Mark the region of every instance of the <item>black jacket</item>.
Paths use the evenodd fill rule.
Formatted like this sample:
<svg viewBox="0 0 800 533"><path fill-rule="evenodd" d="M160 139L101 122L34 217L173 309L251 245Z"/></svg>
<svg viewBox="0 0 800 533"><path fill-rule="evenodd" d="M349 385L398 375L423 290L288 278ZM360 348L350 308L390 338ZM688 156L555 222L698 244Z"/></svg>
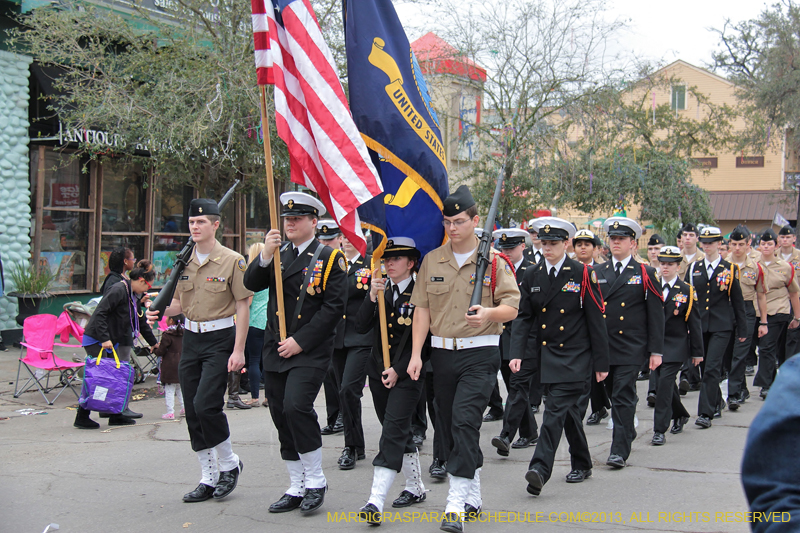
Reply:
<svg viewBox="0 0 800 533"><path fill-rule="evenodd" d="M685 281L694 287L696 291L703 332L733 331L735 327L738 332L737 337L742 338L747 337L746 317L743 297L739 282L740 272L737 266L733 266L733 276L730 276L731 264L725 260L721 259L713 273L712 279L709 280L704 261L695 262L690 265L686 272ZM720 287L719 280L730 277L730 287Z"/></svg>
<svg viewBox="0 0 800 533"><path fill-rule="evenodd" d="M704 348L700 315L697 301L692 301L692 288L680 279L676 280L663 304L665 324L663 363L678 362L684 362L688 355L694 358L704 358Z"/></svg>
<svg viewBox="0 0 800 533"><path fill-rule="evenodd" d="M602 298L591 268L587 268L587 279L584 279L584 264L567 257L553 284L549 280L544 261L527 269L520 287L521 300L517 317L513 322L511 348L513 354L524 354L527 358L533 351L527 349L530 336L535 334L539 350L542 383L566 383L586 381L591 372L607 372L609 367L609 350L606 330L601 309ZM581 298L582 287L585 291Z"/></svg>
<svg viewBox="0 0 800 533"><path fill-rule="evenodd" d="M154 346L157 342L151 328L147 323L143 307L138 299L134 305L130 300L130 281L125 279L124 283L115 283L109 287L91 317L85 329L85 334L101 343L111 339L112 344L123 346L133 346L132 315L139 323L139 330L149 345Z"/></svg>
<svg viewBox="0 0 800 533"><path fill-rule="evenodd" d="M345 311L343 320L338 323L334 348L339 349L350 347L370 346L372 342L371 330L366 330L361 334L356 326L356 316L364 299L364 295L369 293L371 276L371 256L367 255L366 257L359 256L353 265L348 268L346 282L347 288L344 292L345 298Z"/></svg>
<svg viewBox="0 0 800 533"><path fill-rule="evenodd" d="M652 353L663 354L664 336L663 302L661 292L661 285L654 268L639 262L631 258L619 277L615 273L613 258L609 261L595 267L605 305L605 314L612 365L641 365Z"/></svg>
<svg viewBox="0 0 800 533"><path fill-rule="evenodd" d="M412 348L412 342L411 323L407 319L413 320L414 305L409 304L414 285L413 279L404 292L399 295L396 302L392 303L392 293L388 290L384 292L383 303L386 309L388 341L390 352L390 362L392 367L398 375L398 381L408 377L407 368L411 358ZM371 302L368 292L363 300L355 319L359 333L366 334L373 331L373 344L372 355L367 365L367 372L375 379L379 379L384 369L379 320L378 302ZM424 362L428 360L430 353L430 344L431 336L429 332L421 354ZM424 366L420 376L424 376L425 371ZM403 323L399 322L402 317Z"/></svg>
<svg viewBox="0 0 800 533"><path fill-rule="evenodd" d="M500 344L502 361L508 361L515 358L523 358L523 355L516 356L516 354L512 354L511 345L511 334L513 321L505 322ZM527 270L535 265L527 255L523 255L523 259L519 267L515 273L518 286L521 286L525 274ZM537 347L535 342L529 342L526 349L531 352L524 358L535 357L538 352L536 351Z"/></svg>
<svg viewBox="0 0 800 533"><path fill-rule="evenodd" d="M344 292L346 285L346 259L341 251L324 246L318 258L319 266L310 263L319 242L313 241L295 260L291 243L283 243L281 247L281 261L287 334L295 340L302 349L301 353L289 358L280 358L274 345L279 339L278 309L275 286L274 266L271 262L267 267L262 268L258 259L252 261L244 275L244 286L248 289L257 292L268 288L270 292L267 313L267 329L265 333L264 356L264 370L280 373L295 367L313 367L328 370L334 345L336 325L340 322L344 312ZM304 284L306 268L317 268L322 277L318 285L320 291L305 295L302 309L296 309L301 291L308 291ZM292 331L292 322L298 316L296 328Z"/></svg>
<svg viewBox="0 0 800 533"><path fill-rule="evenodd" d="M100 293L103 295L115 284L125 279L121 274L114 271L110 271L106 277L100 289Z"/></svg>

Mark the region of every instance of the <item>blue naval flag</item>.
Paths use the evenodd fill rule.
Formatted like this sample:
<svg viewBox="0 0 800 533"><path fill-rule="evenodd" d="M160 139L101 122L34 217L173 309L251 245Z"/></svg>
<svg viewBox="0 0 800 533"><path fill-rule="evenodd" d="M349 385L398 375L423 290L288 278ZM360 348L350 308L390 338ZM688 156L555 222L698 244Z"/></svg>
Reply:
<svg viewBox="0 0 800 533"><path fill-rule="evenodd" d="M423 255L444 242L444 229L441 223L443 200L449 195L445 153L437 116L431 107L430 97L419 65L390 0L344 0L345 34L350 104L355 124L362 135L379 172L385 193L358 207L361 222L372 231L375 256L381 257L386 237L401 236L413 238Z"/></svg>

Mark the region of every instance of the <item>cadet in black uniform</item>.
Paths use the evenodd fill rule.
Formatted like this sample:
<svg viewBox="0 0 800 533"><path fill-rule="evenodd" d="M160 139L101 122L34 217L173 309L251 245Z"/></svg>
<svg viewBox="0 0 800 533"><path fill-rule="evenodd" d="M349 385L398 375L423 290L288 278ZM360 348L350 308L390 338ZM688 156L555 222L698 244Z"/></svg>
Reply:
<svg viewBox="0 0 800 533"><path fill-rule="evenodd" d="M345 294L345 314L337 327L333 355L333 364L339 386L339 402L344 428L344 448L338 462L339 468L343 470L354 469L357 460L365 459L365 446L363 428L361 420L361 403L366 377L366 366L371 351L372 333L369 329L363 332L356 325L356 315L370 287L371 271L371 256L362 257L344 236L342 244L348 267Z"/></svg>
<svg viewBox="0 0 800 533"><path fill-rule="evenodd" d="M508 456L510 448L521 449L534 445L538 439L538 426L530 406L530 389L534 381L538 376L539 366L535 342L528 343L527 350L534 352L526 357L514 355L511 348L512 321L504 324L500 347L502 360L500 368L508 393L503 419L503 427L500 435L491 440L500 456ZM497 248L504 252L513 264L518 285L522 283L523 278L528 269L535 266L524 253L525 243L525 230L513 229L497 229L492 235L497 241ZM523 359L523 367L516 373L511 372L509 364L512 359ZM521 437L512 443L518 429ZM497 385L492 395L500 396Z"/></svg>
<svg viewBox="0 0 800 533"><path fill-rule="evenodd" d="M344 429L343 419L339 403L339 384L333 364L332 360L323 383L326 405L326 413L327 423L321 430L321 435L329 435L342 432ZM334 249L340 249L342 242L342 233L337 223L332 219L320 219L317 224L317 240L321 243Z"/></svg>
<svg viewBox="0 0 800 533"><path fill-rule="evenodd" d="M359 331L365 334L374 332L374 343L367 366L369 385L377 415L382 425L379 452L373 461L374 471L371 493L367 503L359 512L361 518L373 524L380 524L384 503L396 474L402 470L406 480L405 488L392 504L394 508L406 507L425 500L425 489L421 476L418 450L413 441L411 420L424 387L424 370L418 380L409 379L407 371L412 349L411 328L414 316L414 306L409 302L414 286L412 273L417 267L421 255L412 239L404 237L389 238L383 255L388 281L384 278L374 280L367 296L361 300L362 304L355 319ZM378 305L384 305L386 312L388 341L391 366L386 370L384 366ZM430 348L428 344L423 350L423 358L427 360Z"/></svg>
<svg viewBox="0 0 800 533"><path fill-rule="evenodd" d="M636 436L634 420L638 398L636 392L636 379L643 362L649 357L651 371L660 366L663 348L664 326L661 286L652 267L638 262L632 258L631 249L641 235L641 228L637 222L625 217L609 217L603 226L608 235L612 258L595 269L605 302L605 314L610 354L610 366L609 381L612 409L613 439L607 464L615 468L624 468L631 449L631 444Z"/></svg>
<svg viewBox="0 0 800 533"><path fill-rule="evenodd" d="M215 234L220 225L218 203L209 199L193 199L189 208L189 229L195 244L190 260L177 284L175 295L170 305L164 312L165 316L185 315L183 346L179 370L179 379L185 402L186 421L192 447L201 463L202 477L198 487L182 497L185 502L199 502L214 498L224 498L236 487L243 465L232 449L229 427L223 409L228 372L241 370L245 362L244 351L249 323L249 298L254 294L244 287L242 278L247 264L241 255L223 246L216 240ZM147 311L148 323L154 323L158 313Z"/></svg>
<svg viewBox="0 0 800 533"><path fill-rule="evenodd" d="M537 447L525 476L530 494L539 495L543 486L550 478L557 448L563 430L568 440L571 459L571 470L565 479L570 483L578 483L591 476L592 461L583 427L579 406L579 401L586 388L587 377L591 372L597 381L605 380L608 372L608 341L603 316L603 301L593 269L566 256L566 241L574 235L575 230L571 223L555 217L544 217L537 220L535 226L543 243L543 261L527 270L520 287L521 301L519 314L512 327L512 352L529 357L531 352L525 350L533 334L538 345L541 362L541 382L546 385L547 402ZM519 357L511 360L511 371L518 372L523 363Z"/></svg>
<svg viewBox="0 0 800 533"><path fill-rule="evenodd" d="M653 445L663 445L666 441L665 436L670 420L674 420L671 433L676 434L681 432L689 417L689 413L682 404L676 382L676 377L686 358L686 353L691 354L692 362L696 367L703 359L702 328L699 311L692 287L678 278L679 265L682 259L680 251L677 247L666 246L661 249L657 257L660 263L665 326L664 351L661 365L657 368L659 378L656 388L657 392L655 401Z"/></svg>
<svg viewBox="0 0 800 533"><path fill-rule="evenodd" d="M319 216L326 210L319 200L305 193L288 192L281 195L285 233L290 242L281 244L279 231L274 228L268 232L260 259L251 263L245 274L245 286L257 292L269 288L268 320L264 348L265 393L273 421L278 432L282 456L289 472L291 486L280 499L269 507L269 512L284 512L299 508L303 512L313 511L323 504L327 484L322 468L322 440L314 404L329 365L332 354L336 326L344 313L344 291L346 287L346 261L341 251L329 248L315 241L314 232ZM287 339L280 341L277 298L272 261L274 250L280 246Z"/></svg>
<svg viewBox="0 0 800 533"><path fill-rule="evenodd" d="M687 270L685 280L696 290L703 329L705 356L702 366L702 378L698 409L699 416L695 424L705 429L711 427L711 419L721 411L723 401L719 385L721 378L723 356L735 327L740 343L747 339L747 324L743 297L739 282L740 272L736 266L722 259L718 254L718 247L722 237L719 228L707 227L702 230L699 239L704 251L704 260L692 262Z"/></svg>

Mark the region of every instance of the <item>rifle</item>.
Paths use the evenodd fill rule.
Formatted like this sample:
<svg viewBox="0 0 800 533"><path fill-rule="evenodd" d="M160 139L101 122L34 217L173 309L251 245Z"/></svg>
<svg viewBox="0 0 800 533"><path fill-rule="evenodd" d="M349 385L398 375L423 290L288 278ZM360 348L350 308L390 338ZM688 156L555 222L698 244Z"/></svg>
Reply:
<svg viewBox="0 0 800 533"><path fill-rule="evenodd" d="M189 237L182 250L177 254L171 275L155 299L150 305L149 310L158 312L158 318L160 319L164 311L171 304L176 288L176 284L190 260L192 252L195 246L193 239ZM237 179L218 203L220 213L232 197L236 188L240 181Z"/></svg>
<svg viewBox="0 0 800 533"><path fill-rule="evenodd" d="M481 304L483 281L486 271L491 261L490 253L492 240L492 233L504 179L505 164L500 171L492 202L485 224L484 229L479 241L477 256L477 261L474 287L469 306L470 308ZM467 314L471 316L476 314L476 311L468 311Z"/></svg>

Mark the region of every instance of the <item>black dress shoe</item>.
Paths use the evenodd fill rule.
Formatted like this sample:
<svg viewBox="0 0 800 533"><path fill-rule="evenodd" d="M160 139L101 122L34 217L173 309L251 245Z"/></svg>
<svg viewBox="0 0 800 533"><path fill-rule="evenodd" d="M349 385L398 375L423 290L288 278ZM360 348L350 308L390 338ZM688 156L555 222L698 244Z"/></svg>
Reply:
<svg viewBox="0 0 800 533"><path fill-rule="evenodd" d="M444 517L440 526L440 530L452 533L459 533L463 532L463 525L461 519L461 515L458 513L446 513Z"/></svg>
<svg viewBox="0 0 800 533"><path fill-rule="evenodd" d="M303 496L293 496L285 493L278 501L270 505L268 511L272 513L279 513L288 512L298 508L303 500Z"/></svg>
<svg viewBox="0 0 800 533"><path fill-rule="evenodd" d="M745 376L752 376L756 373L755 372L754 366L748 365L746 365L745 370Z"/></svg>
<svg viewBox="0 0 800 533"><path fill-rule="evenodd" d="M516 449L520 449L527 448L534 445L538 442L538 437L519 437L513 444L512 442L511 448Z"/></svg>
<svg viewBox="0 0 800 533"><path fill-rule="evenodd" d="M704 415L700 415L695 422L695 424L703 429L706 429L711 427L712 426L712 422L710 418Z"/></svg>
<svg viewBox="0 0 800 533"><path fill-rule="evenodd" d="M321 431L321 435L330 435L335 433L332 425L327 425L323 427L322 427L320 433Z"/></svg>
<svg viewBox="0 0 800 533"><path fill-rule="evenodd" d="M432 463L429 469L429 473L432 478L442 480L447 478L447 473L445 467L447 462L441 462L438 458L434 458Z"/></svg>
<svg viewBox="0 0 800 533"><path fill-rule="evenodd" d="M713 416L714 419L718 419L722 417L721 411L720 408L717 408L714 413Z"/></svg>
<svg viewBox="0 0 800 533"><path fill-rule="evenodd" d="M759 395L762 400L765 400L767 397L769 390L768 388L762 388L760 391Z"/></svg>
<svg viewBox="0 0 800 533"><path fill-rule="evenodd" d="M685 378L681 378L679 384L679 389L680 395L684 395L689 391L691 387L688 381L689 380Z"/></svg>
<svg viewBox="0 0 800 533"><path fill-rule="evenodd" d="M598 425L603 420L609 416L607 411L604 407L597 411L592 413L587 420L586 425Z"/></svg>
<svg viewBox="0 0 800 533"><path fill-rule="evenodd" d="M350 470L354 468L356 463L357 459L355 448L347 446L343 450L338 462L339 469L344 470Z"/></svg>
<svg viewBox="0 0 800 533"><path fill-rule="evenodd" d="M229 495L237 486L239 476L243 470L243 464L240 459L238 466L232 470L220 472L219 480L213 494L214 499L222 499Z"/></svg>
<svg viewBox="0 0 800 533"><path fill-rule="evenodd" d="M125 426L134 425L137 423L134 419L124 416L121 414L113 414L109 416L109 421L108 426Z"/></svg>
<svg viewBox="0 0 800 533"><path fill-rule="evenodd" d="M381 513L373 503L368 503L360 509L358 514L359 520L363 520L372 525L381 525Z"/></svg>
<svg viewBox="0 0 800 533"><path fill-rule="evenodd" d="M483 418L483 422L491 422L495 421L502 420L503 416L502 412L498 414L496 413L492 413L490 410Z"/></svg>
<svg viewBox="0 0 800 533"><path fill-rule="evenodd" d="M750 397L750 395L749 390L745 388L740 391L739 396L739 402L742 404L746 402Z"/></svg>
<svg viewBox="0 0 800 533"><path fill-rule="evenodd" d="M701 383L697 383L695 384L690 384L689 389L689 391L700 391L701 389Z"/></svg>
<svg viewBox="0 0 800 533"><path fill-rule="evenodd" d="M740 405L740 401L739 401L738 397L729 397L728 400L728 409L731 411L737 411Z"/></svg>
<svg viewBox="0 0 800 533"><path fill-rule="evenodd" d="M624 458L617 454L611 454L608 458L606 464L616 469L621 469L627 466Z"/></svg>
<svg viewBox="0 0 800 533"><path fill-rule="evenodd" d="M143 415L144 414L131 411L127 406L122 412L121 415L130 418L135 419L139 419L143 417Z"/></svg>
<svg viewBox="0 0 800 533"><path fill-rule="evenodd" d="M640 371L637 375L637 381L642 381L649 380L650 372L651 371Z"/></svg>
<svg viewBox="0 0 800 533"><path fill-rule="evenodd" d="M300 506L300 511L304 513L309 513L321 507L324 502L324 495L327 490L327 486L322 488L306 489L305 493Z"/></svg>
<svg viewBox="0 0 800 533"><path fill-rule="evenodd" d="M334 424L332 429L334 433L338 433L343 431L344 430L343 419L341 413L337 418L335 424Z"/></svg>
<svg viewBox="0 0 800 533"><path fill-rule="evenodd" d="M422 447L424 442L424 438L423 436L418 434L414 434L412 438L413 439L413 443L417 448L421 448Z"/></svg>
<svg viewBox="0 0 800 533"><path fill-rule="evenodd" d="M648 392L648 394L646 400L648 406L651 407L655 407L656 403L656 393L652 392Z"/></svg>
<svg viewBox="0 0 800 533"><path fill-rule="evenodd" d="M425 491L419 496L415 495L409 491L403 490L399 496L392 502L392 507L397 508L406 507L418 503L425 501L426 497Z"/></svg>
<svg viewBox="0 0 800 533"><path fill-rule="evenodd" d="M682 432L685 425L689 420L689 417L683 417L674 420L673 425L670 431L671 434L678 434Z"/></svg>
<svg viewBox="0 0 800 533"><path fill-rule="evenodd" d="M482 507L475 507L465 502L465 515L464 520L467 522L476 522L478 519L482 511Z"/></svg>
<svg viewBox="0 0 800 533"><path fill-rule="evenodd" d="M534 468L532 468L525 473L525 478L528 483L528 485L526 489L529 494L536 496L540 495L542 489L544 484L544 479L540 472Z"/></svg>
<svg viewBox="0 0 800 533"><path fill-rule="evenodd" d="M659 432L654 432L653 436L651 441L653 445L658 446L664 445L666 441L665 436L663 433Z"/></svg>
<svg viewBox="0 0 800 533"><path fill-rule="evenodd" d="M592 476L592 469L584 470L580 470L576 469L571 471L566 477L566 483L579 483Z"/></svg>
<svg viewBox="0 0 800 533"><path fill-rule="evenodd" d="M215 488L206 484L200 483L194 490L188 493L183 496L183 502L188 503L200 502L205 501L212 498Z"/></svg>
<svg viewBox="0 0 800 533"><path fill-rule="evenodd" d="M509 456L509 454L511 443L506 435L501 435L492 438L491 443L497 450L497 453L501 456L505 457Z"/></svg>

